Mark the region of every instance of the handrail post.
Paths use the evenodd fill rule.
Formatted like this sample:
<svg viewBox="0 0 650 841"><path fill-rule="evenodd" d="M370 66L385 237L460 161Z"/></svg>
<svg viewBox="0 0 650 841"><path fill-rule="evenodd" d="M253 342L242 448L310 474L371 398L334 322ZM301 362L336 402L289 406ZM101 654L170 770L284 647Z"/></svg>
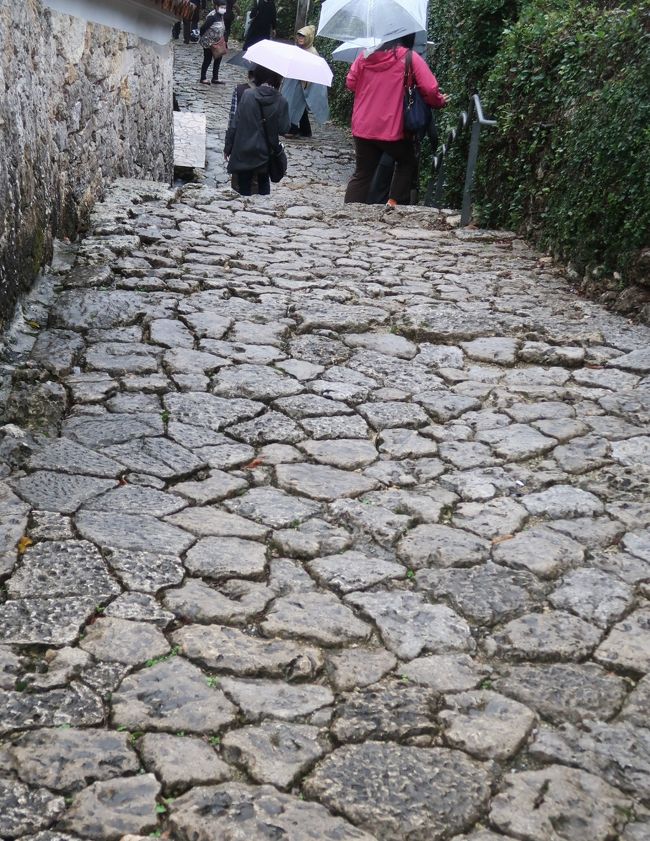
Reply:
<svg viewBox="0 0 650 841"><path fill-rule="evenodd" d="M441 210L442 204L443 192L444 188L445 166L445 160L443 156L440 164L436 182L434 197L433 202L434 206Z"/></svg>
<svg viewBox="0 0 650 841"><path fill-rule="evenodd" d="M472 198L471 194L479 147L481 126L477 118L472 125L470 144L463 195L460 225L462 227L468 225L471 218L471 214Z"/></svg>

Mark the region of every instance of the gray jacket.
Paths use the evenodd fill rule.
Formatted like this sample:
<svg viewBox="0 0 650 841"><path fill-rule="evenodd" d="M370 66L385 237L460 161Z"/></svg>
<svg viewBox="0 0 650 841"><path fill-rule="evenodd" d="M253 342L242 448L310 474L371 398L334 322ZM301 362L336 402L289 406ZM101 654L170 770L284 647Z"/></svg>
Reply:
<svg viewBox="0 0 650 841"><path fill-rule="evenodd" d="M279 145L279 135L289 131L290 125L287 102L275 88L265 84L257 88L245 91L240 101L235 115L226 134L224 151L229 157L227 169L229 173L244 171L258 170L266 167L269 159L269 148L262 121L262 109L264 114L268 139L272 147Z"/></svg>

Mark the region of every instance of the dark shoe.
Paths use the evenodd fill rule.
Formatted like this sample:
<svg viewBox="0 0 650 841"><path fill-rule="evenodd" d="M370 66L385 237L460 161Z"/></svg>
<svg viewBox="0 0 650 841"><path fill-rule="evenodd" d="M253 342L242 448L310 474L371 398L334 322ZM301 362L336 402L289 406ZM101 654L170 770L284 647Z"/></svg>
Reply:
<svg viewBox="0 0 650 841"><path fill-rule="evenodd" d="M209 80L205 79L201 79L200 82L200 84L210 85L211 84Z"/></svg>
<svg viewBox="0 0 650 841"><path fill-rule="evenodd" d="M211 84L216 85L221 85L226 84L224 81L218 80L213 79L211 83Z"/></svg>

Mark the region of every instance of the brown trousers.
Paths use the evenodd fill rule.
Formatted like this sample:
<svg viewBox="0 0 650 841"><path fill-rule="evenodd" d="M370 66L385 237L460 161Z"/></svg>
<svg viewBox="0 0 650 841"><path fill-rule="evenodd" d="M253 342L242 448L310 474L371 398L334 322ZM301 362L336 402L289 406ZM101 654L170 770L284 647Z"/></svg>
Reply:
<svg viewBox="0 0 650 841"><path fill-rule="evenodd" d="M413 180L417 169L417 163L414 144L411 138L393 141L370 140L354 137L356 160L355 171L347 186L344 201L348 203L353 202L366 203L370 186L381 157L384 152L395 159L396 165L390 190L389 197L399 204L408 204Z"/></svg>

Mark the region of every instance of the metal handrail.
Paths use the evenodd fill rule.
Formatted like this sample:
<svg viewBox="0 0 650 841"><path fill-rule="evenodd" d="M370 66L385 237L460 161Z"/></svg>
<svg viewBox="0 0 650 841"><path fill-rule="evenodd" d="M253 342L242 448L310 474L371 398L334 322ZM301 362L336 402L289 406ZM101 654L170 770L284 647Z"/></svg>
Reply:
<svg viewBox="0 0 650 841"><path fill-rule="evenodd" d="M496 121L485 118L479 95L476 93L471 96L469 112L464 111L460 113L456 127L448 132L446 143L442 144L439 151L434 154L432 164L432 173L424 200L425 205L441 208L444 182L445 161L451 147L468 125L473 114L470 143L466 172L461 213L461 226L466 226L471 219L472 189L479 147L481 127L486 126L496 126Z"/></svg>

